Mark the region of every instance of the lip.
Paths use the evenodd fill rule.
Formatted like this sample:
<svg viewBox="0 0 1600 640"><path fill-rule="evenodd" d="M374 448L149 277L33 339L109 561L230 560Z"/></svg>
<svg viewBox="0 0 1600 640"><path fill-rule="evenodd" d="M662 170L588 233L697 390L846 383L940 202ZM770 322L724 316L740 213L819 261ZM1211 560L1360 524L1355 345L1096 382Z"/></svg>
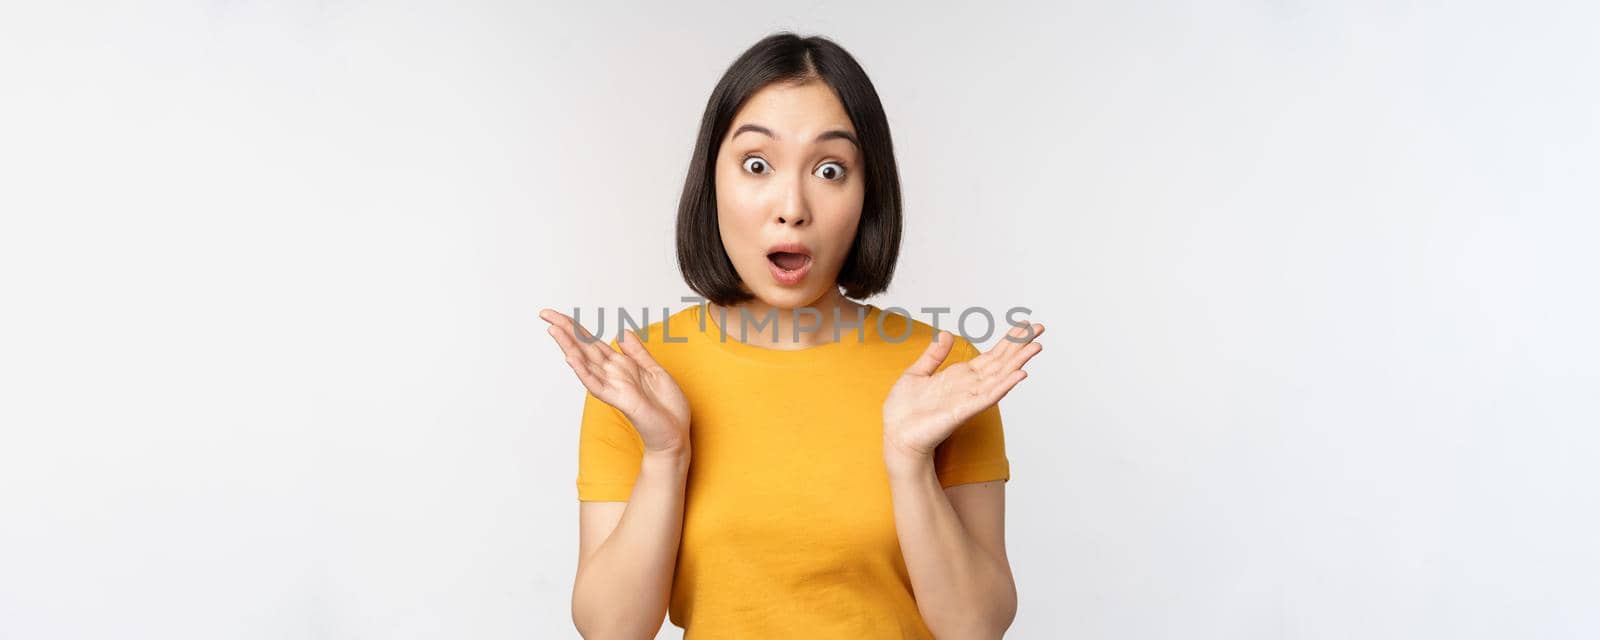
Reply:
<svg viewBox="0 0 1600 640"><path fill-rule="evenodd" d="M779 252L800 254L812 257L811 251L803 244L794 242L771 245L766 251L766 255Z"/></svg>
<svg viewBox="0 0 1600 640"><path fill-rule="evenodd" d="M782 269L773 261L768 260L769 269L773 277L780 285L793 286L802 282L809 273L814 263L814 257L808 248L798 243L781 243L769 247L766 256L779 252L805 255L807 259L804 265L797 269L790 271Z"/></svg>

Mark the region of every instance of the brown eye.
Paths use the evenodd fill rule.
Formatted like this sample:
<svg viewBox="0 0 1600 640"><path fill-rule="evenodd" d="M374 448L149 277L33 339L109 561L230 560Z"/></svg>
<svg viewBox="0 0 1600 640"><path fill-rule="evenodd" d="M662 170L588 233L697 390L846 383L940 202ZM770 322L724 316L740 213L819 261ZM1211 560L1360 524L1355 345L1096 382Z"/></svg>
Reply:
<svg viewBox="0 0 1600 640"><path fill-rule="evenodd" d="M744 169L752 173L761 174L766 172L771 169L764 160L758 157L749 157L744 160L743 165Z"/></svg>
<svg viewBox="0 0 1600 640"><path fill-rule="evenodd" d="M845 170L842 164L830 161L820 166L814 173L817 177L830 181L837 181L842 180L845 174Z"/></svg>

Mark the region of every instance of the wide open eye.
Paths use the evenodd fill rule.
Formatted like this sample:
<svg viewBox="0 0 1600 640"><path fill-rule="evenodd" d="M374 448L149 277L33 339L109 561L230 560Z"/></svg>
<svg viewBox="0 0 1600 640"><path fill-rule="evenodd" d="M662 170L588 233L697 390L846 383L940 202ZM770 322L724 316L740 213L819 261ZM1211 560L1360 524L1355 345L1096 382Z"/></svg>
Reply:
<svg viewBox="0 0 1600 640"><path fill-rule="evenodd" d="M834 181L842 181L846 173L844 166L839 162L829 161L818 167L814 175L825 180Z"/></svg>
<svg viewBox="0 0 1600 640"><path fill-rule="evenodd" d="M770 167L763 158L752 156L746 158L743 162L743 167L746 171L757 174L761 174L770 172Z"/></svg>

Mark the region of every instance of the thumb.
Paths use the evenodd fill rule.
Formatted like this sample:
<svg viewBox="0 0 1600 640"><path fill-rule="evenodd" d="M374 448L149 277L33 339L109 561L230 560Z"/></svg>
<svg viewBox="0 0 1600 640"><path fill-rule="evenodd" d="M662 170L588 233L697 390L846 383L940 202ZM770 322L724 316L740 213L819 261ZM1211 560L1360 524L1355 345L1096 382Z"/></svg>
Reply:
<svg viewBox="0 0 1600 640"><path fill-rule="evenodd" d="M950 353L954 343L953 336L947 331L940 330L935 339L918 359L906 372L923 376L930 376L934 374Z"/></svg>

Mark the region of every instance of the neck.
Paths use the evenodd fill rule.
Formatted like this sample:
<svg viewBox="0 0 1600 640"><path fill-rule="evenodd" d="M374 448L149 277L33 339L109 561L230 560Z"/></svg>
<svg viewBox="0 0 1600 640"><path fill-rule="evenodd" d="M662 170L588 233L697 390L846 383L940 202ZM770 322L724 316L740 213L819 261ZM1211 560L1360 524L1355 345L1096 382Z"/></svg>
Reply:
<svg viewBox="0 0 1600 640"><path fill-rule="evenodd" d="M849 300L834 286L828 289L821 298L803 307L793 308L774 307L757 298L725 307L707 302L707 311L728 336L728 340L741 341L756 346L781 350L803 349L834 342L835 315L844 324L854 324L865 313L861 311L866 305ZM855 327L840 331L840 341L856 339ZM796 335L797 322L805 330Z"/></svg>

